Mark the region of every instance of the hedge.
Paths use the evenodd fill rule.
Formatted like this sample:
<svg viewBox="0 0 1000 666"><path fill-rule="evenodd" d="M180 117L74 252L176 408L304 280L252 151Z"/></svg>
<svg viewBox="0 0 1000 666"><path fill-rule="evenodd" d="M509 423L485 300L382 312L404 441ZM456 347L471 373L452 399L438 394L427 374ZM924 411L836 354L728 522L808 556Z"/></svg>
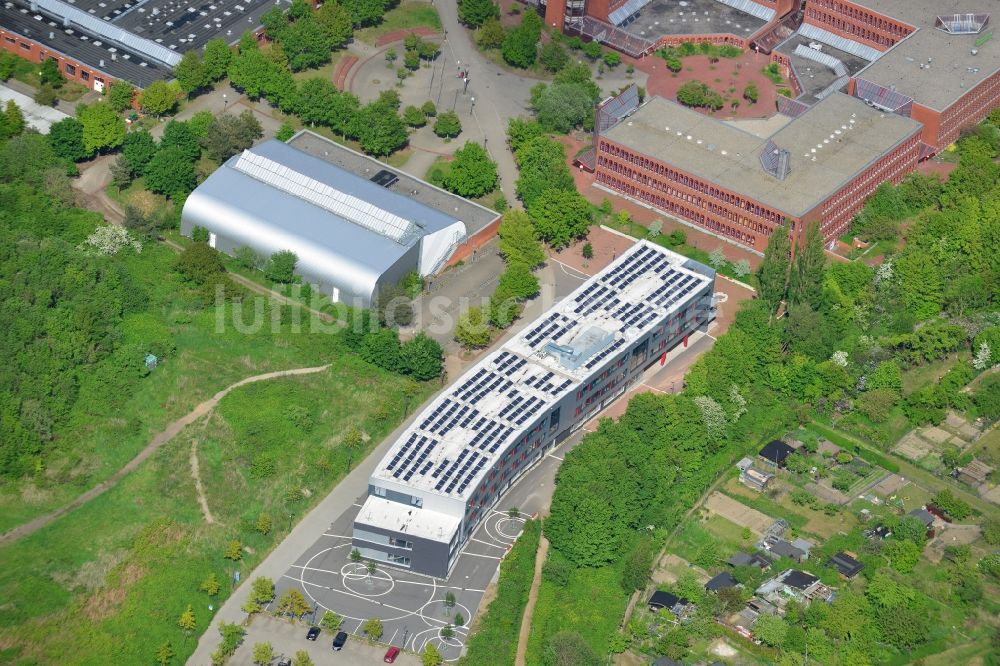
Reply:
<svg viewBox="0 0 1000 666"><path fill-rule="evenodd" d="M461 660L461 664L481 666L512 666L515 660L520 628L534 573L535 560L540 538L540 522L536 520L527 520L522 533L501 564L496 597L489 605L478 628L469 640L467 653Z"/></svg>

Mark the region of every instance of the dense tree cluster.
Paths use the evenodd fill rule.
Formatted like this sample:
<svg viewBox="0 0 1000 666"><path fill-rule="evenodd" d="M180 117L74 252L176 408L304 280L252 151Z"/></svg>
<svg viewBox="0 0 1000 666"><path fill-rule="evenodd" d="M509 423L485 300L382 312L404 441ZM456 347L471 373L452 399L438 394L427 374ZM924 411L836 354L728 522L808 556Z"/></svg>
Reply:
<svg viewBox="0 0 1000 666"><path fill-rule="evenodd" d="M497 186L498 180L497 165L479 144L467 142L464 147L457 151L442 184L444 188L460 196L470 198L480 197L493 191Z"/></svg>
<svg viewBox="0 0 1000 666"><path fill-rule="evenodd" d="M501 53L504 61L513 66L521 68L527 68L534 64L537 56L537 49L543 25L540 17L535 10L525 12L519 25L506 33L501 46Z"/></svg>
<svg viewBox="0 0 1000 666"><path fill-rule="evenodd" d="M387 155L405 145L408 139L407 127L398 113L398 104L392 104L382 97L364 106L354 94L338 91L331 81L319 78L307 79L298 84L285 64L276 58L273 49L265 54L253 39L242 41L239 52L234 58L229 71L232 84L252 97L264 97L284 111L295 114L308 124L326 126L343 137L357 140L366 153L378 156Z"/></svg>
<svg viewBox="0 0 1000 666"><path fill-rule="evenodd" d="M121 339L122 319L147 308L147 295L121 263L110 256L78 249L101 221L98 215L71 207L71 198L63 200L53 195L68 187L63 165L43 135L26 134L0 143L0 282L6 285L0 300L0 336L5 360L0 377L0 475L18 475L32 470L54 443L58 431L78 408L113 409L145 373L144 354L151 352L167 357L173 352L170 339L152 340L143 348Z"/></svg>
<svg viewBox="0 0 1000 666"><path fill-rule="evenodd" d="M349 349L356 351L363 359L381 368L423 381L439 377L443 371L443 352L441 346L434 340L421 332L408 341L401 343L398 331L393 328L378 325L376 318L367 311L363 311L342 333L342 338Z"/></svg>

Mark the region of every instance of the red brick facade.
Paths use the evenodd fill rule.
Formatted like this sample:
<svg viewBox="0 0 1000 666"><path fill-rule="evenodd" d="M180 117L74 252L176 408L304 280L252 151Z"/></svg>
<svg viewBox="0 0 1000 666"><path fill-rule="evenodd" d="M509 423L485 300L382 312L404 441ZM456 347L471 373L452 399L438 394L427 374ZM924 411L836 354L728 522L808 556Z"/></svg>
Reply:
<svg viewBox="0 0 1000 666"><path fill-rule="evenodd" d="M472 255L474 251L480 249L496 236L501 220L499 215L495 220L457 246L443 268L451 267L459 262L464 260Z"/></svg>
<svg viewBox="0 0 1000 666"><path fill-rule="evenodd" d="M601 136L597 151L595 175L598 183L757 252L763 252L774 229L788 219L793 240L798 241L806 224L815 220L820 222L825 242L829 242L846 232L851 221L880 183L887 181L896 183L915 169L920 151L920 135L915 132L897 147L884 155L820 204L802 216L790 218L777 209L679 170L665 162L636 152Z"/></svg>
<svg viewBox="0 0 1000 666"><path fill-rule="evenodd" d="M824 239L827 242L846 233L854 216L860 211L867 200L881 183L886 182L898 183L907 175L916 169L920 152L920 133L914 133L894 149L881 157L876 162L856 176L848 183L803 217L804 222L819 220Z"/></svg>
<svg viewBox="0 0 1000 666"><path fill-rule="evenodd" d="M866 45L881 51L886 51L902 39L914 31L915 27L880 14L845 0L807 0L804 18L804 22L815 25L831 32Z"/></svg>
<svg viewBox="0 0 1000 666"><path fill-rule="evenodd" d="M636 152L600 136L597 152L595 175L598 183L735 242L761 252L765 249L771 232L786 219L781 212L670 166L665 162Z"/></svg>
<svg viewBox="0 0 1000 666"><path fill-rule="evenodd" d="M925 124L925 142L941 150L957 139L961 130L965 127L983 120L998 103L1000 99L1000 69L991 76L978 84L942 113L922 107L915 103L911 117ZM930 129L937 130L932 135ZM936 140L929 140L932 136ZM920 106L920 115L917 114Z"/></svg>
<svg viewBox="0 0 1000 666"><path fill-rule="evenodd" d="M68 80L74 81L93 89L99 90L101 85L106 89L114 79L102 72L24 37L0 26L0 45L3 49L29 61L41 63L48 58L58 60L60 70Z"/></svg>

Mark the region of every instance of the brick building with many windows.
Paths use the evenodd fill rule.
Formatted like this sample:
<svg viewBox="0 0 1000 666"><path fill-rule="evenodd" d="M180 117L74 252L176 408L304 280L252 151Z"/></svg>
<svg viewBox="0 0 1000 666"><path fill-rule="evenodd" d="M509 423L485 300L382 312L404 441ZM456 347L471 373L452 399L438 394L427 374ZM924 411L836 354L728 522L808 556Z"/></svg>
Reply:
<svg viewBox="0 0 1000 666"><path fill-rule="evenodd" d="M989 28L990 12L1000 10L997 0L806 0L803 22L799 32L820 43L866 58L870 63L852 75L848 88L849 92L886 111L909 116L922 124L923 157L939 152L956 140L963 128L980 121L1000 102L1000 40L993 39Z"/></svg>
<svg viewBox="0 0 1000 666"><path fill-rule="evenodd" d="M597 135L595 175L599 185L637 200L740 245L763 253L771 233L778 225L788 224L792 239L800 238L807 223L818 220L827 243L844 233L868 196L884 181L897 182L915 168L920 152L920 124L912 119L876 110L857 98L838 93L828 97L766 138L757 136L663 98L654 98Z"/></svg>

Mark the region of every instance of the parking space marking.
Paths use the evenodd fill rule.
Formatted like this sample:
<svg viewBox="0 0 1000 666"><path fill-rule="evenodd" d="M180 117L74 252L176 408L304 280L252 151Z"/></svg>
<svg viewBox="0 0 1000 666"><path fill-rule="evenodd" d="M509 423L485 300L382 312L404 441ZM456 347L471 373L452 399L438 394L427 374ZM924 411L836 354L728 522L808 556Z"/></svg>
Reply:
<svg viewBox="0 0 1000 666"><path fill-rule="evenodd" d="M481 557L490 559L501 560L502 558L500 557L469 552L467 551L463 551L463 554L471 556Z"/></svg>
<svg viewBox="0 0 1000 666"><path fill-rule="evenodd" d="M323 533L323 536L334 538L348 539L352 539L354 537L350 536L333 534L327 533Z"/></svg>
<svg viewBox="0 0 1000 666"><path fill-rule="evenodd" d="M561 458L552 454L553 453L549 453L545 456L552 458L561 462L563 461L563 458Z"/></svg>
<svg viewBox="0 0 1000 666"><path fill-rule="evenodd" d="M468 540L477 542L491 547L498 548L502 549L507 547L506 544L501 545L492 543L485 541L472 537Z"/></svg>

